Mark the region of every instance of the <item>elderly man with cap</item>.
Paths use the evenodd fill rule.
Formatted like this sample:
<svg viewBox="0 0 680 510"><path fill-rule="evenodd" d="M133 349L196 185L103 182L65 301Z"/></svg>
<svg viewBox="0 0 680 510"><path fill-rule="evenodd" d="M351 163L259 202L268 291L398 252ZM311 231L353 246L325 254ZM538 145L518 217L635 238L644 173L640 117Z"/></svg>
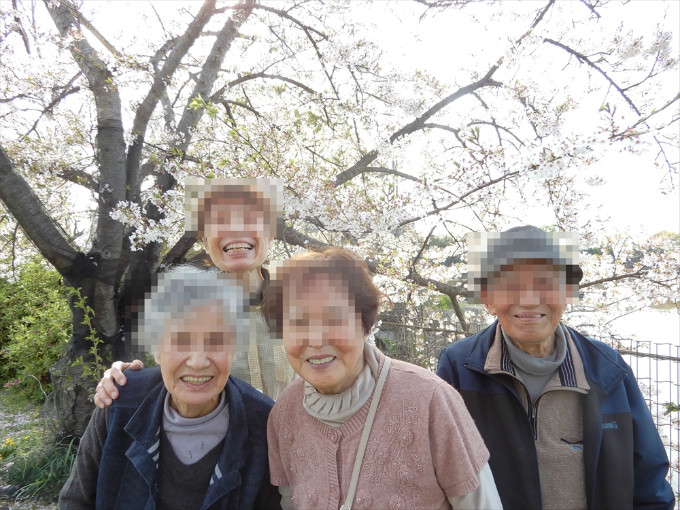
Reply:
<svg viewBox="0 0 680 510"><path fill-rule="evenodd" d="M469 240L469 291L498 319L483 331L449 346L441 353L437 373L459 390L491 454L489 462L505 509L591 509L674 508L674 492L665 478L669 467L666 453L632 371L617 352L603 343L587 338L559 321L567 305L575 300L582 272L578 264L578 244L575 236L565 233L548 233L536 227L524 225L499 233L473 234Z"/></svg>

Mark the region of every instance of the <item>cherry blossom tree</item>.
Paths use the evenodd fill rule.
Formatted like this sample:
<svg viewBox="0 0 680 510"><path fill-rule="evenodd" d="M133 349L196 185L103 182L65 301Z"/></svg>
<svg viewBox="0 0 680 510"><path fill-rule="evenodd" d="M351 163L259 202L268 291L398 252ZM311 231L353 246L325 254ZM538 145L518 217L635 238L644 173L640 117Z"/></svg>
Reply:
<svg viewBox="0 0 680 510"><path fill-rule="evenodd" d="M138 299L150 275L201 251L196 239L183 234L183 181L189 176L279 177L285 182L285 227L274 251L275 258L328 244L349 246L361 253L393 299L416 307L445 294L461 332L468 332L475 310L464 301L465 234L471 231L503 229L523 222L525 210L538 203L548 209L541 226L581 233L586 280L579 312L619 310L669 300L678 295L678 261L667 256L679 247L677 236L661 233L649 237L616 231L597 211L597 177L591 170L613 153L643 156L661 177L660 191L674 192L678 173L678 81L676 7L673 2L656 2L651 24L637 23L630 4L603 2L486 3L442 0L385 3L323 2L312 0L135 4L14 0L3 5L0 17L0 122L0 199L4 205L0 234L7 247L19 246L27 238L85 301L71 297L74 331L67 352L53 371L56 400L67 430L81 431L87 422L92 383L73 362L82 357L90 364L92 340L102 341L105 351L120 343L127 308ZM453 27L449 46L421 46L449 23ZM425 48L419 56L408 54L412 48Z"/></svg>

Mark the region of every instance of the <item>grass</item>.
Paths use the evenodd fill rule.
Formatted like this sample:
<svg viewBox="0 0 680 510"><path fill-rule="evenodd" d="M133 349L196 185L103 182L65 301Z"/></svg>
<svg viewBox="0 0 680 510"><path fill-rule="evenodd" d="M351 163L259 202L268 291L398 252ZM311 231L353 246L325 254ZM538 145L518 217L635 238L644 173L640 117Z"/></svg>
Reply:
<svg viewBox="0 0 680 510"><path fill-rule="evenodd" d="M56 438L46 430L40 414L40 408L27 402L11 391L1 391L0 396L0 481L5 497L9 496L15 501L56 501L59 492L69 474L77 449L77 437Z"/></svg>
<svg viewBox="0 0 680 510"><path fill-rule="evenodd" d="M34 499L38 498L50 500L56 500L59 492L70 472L77 450L77 438L63 440L53 444L45 444L41 447L31 451L25 456L15 457L7 469L5 478L10 485L17 488L13 493L13 497L18 500Z"/></svg>

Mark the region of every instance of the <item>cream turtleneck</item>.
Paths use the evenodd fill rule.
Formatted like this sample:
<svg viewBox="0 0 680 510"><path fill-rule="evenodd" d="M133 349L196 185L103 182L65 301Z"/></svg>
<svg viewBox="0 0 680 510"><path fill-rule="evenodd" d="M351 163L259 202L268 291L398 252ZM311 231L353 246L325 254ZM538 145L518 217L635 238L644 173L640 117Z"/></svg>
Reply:
<svg viewBox="0 0 680 510"><path fill-rule="evenodd" d="M320 394L309 382L304 382L304 391L303 406L308 413L325 424L334 427L338 427L354 416L370 398L376 385L378 375L379 363L377 353L373 347L365 342L364 347L365 367L359 375L352 386L340 393L331 395Z"/></svg>

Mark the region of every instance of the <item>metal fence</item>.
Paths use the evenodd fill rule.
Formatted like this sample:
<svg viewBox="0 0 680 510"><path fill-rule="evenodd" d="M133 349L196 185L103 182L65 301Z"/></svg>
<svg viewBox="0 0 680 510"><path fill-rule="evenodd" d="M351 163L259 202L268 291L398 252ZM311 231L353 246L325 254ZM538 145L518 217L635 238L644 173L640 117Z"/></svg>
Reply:
<svg viewBox="0 0 680 510"><path fill-rule="evenodd" d="M670 469L668 478L676 494L680 492L680 413L674 408L680 405L680 346L666 343L654 343L628 339L624 340L616 339L608 342L620 353L633 370L663 442L666 448L670 463ZM675 406L669 410L668 404Z"/></svg>
<svg viewBox="0 0 680 510"><path fill-rule="evenodd" d="M666 343L656 343L630 339L610 338L602 340L617 350L632 368L663 442L666 448L670 463L669 480L676 494L680 493L680 409L680 362L680 346ZM464 337L465 333L453 327L423 326L384 321L376 338L377 345L385 352L393 357L411 362L434 371L440 351L451 343Z"/></svg>

